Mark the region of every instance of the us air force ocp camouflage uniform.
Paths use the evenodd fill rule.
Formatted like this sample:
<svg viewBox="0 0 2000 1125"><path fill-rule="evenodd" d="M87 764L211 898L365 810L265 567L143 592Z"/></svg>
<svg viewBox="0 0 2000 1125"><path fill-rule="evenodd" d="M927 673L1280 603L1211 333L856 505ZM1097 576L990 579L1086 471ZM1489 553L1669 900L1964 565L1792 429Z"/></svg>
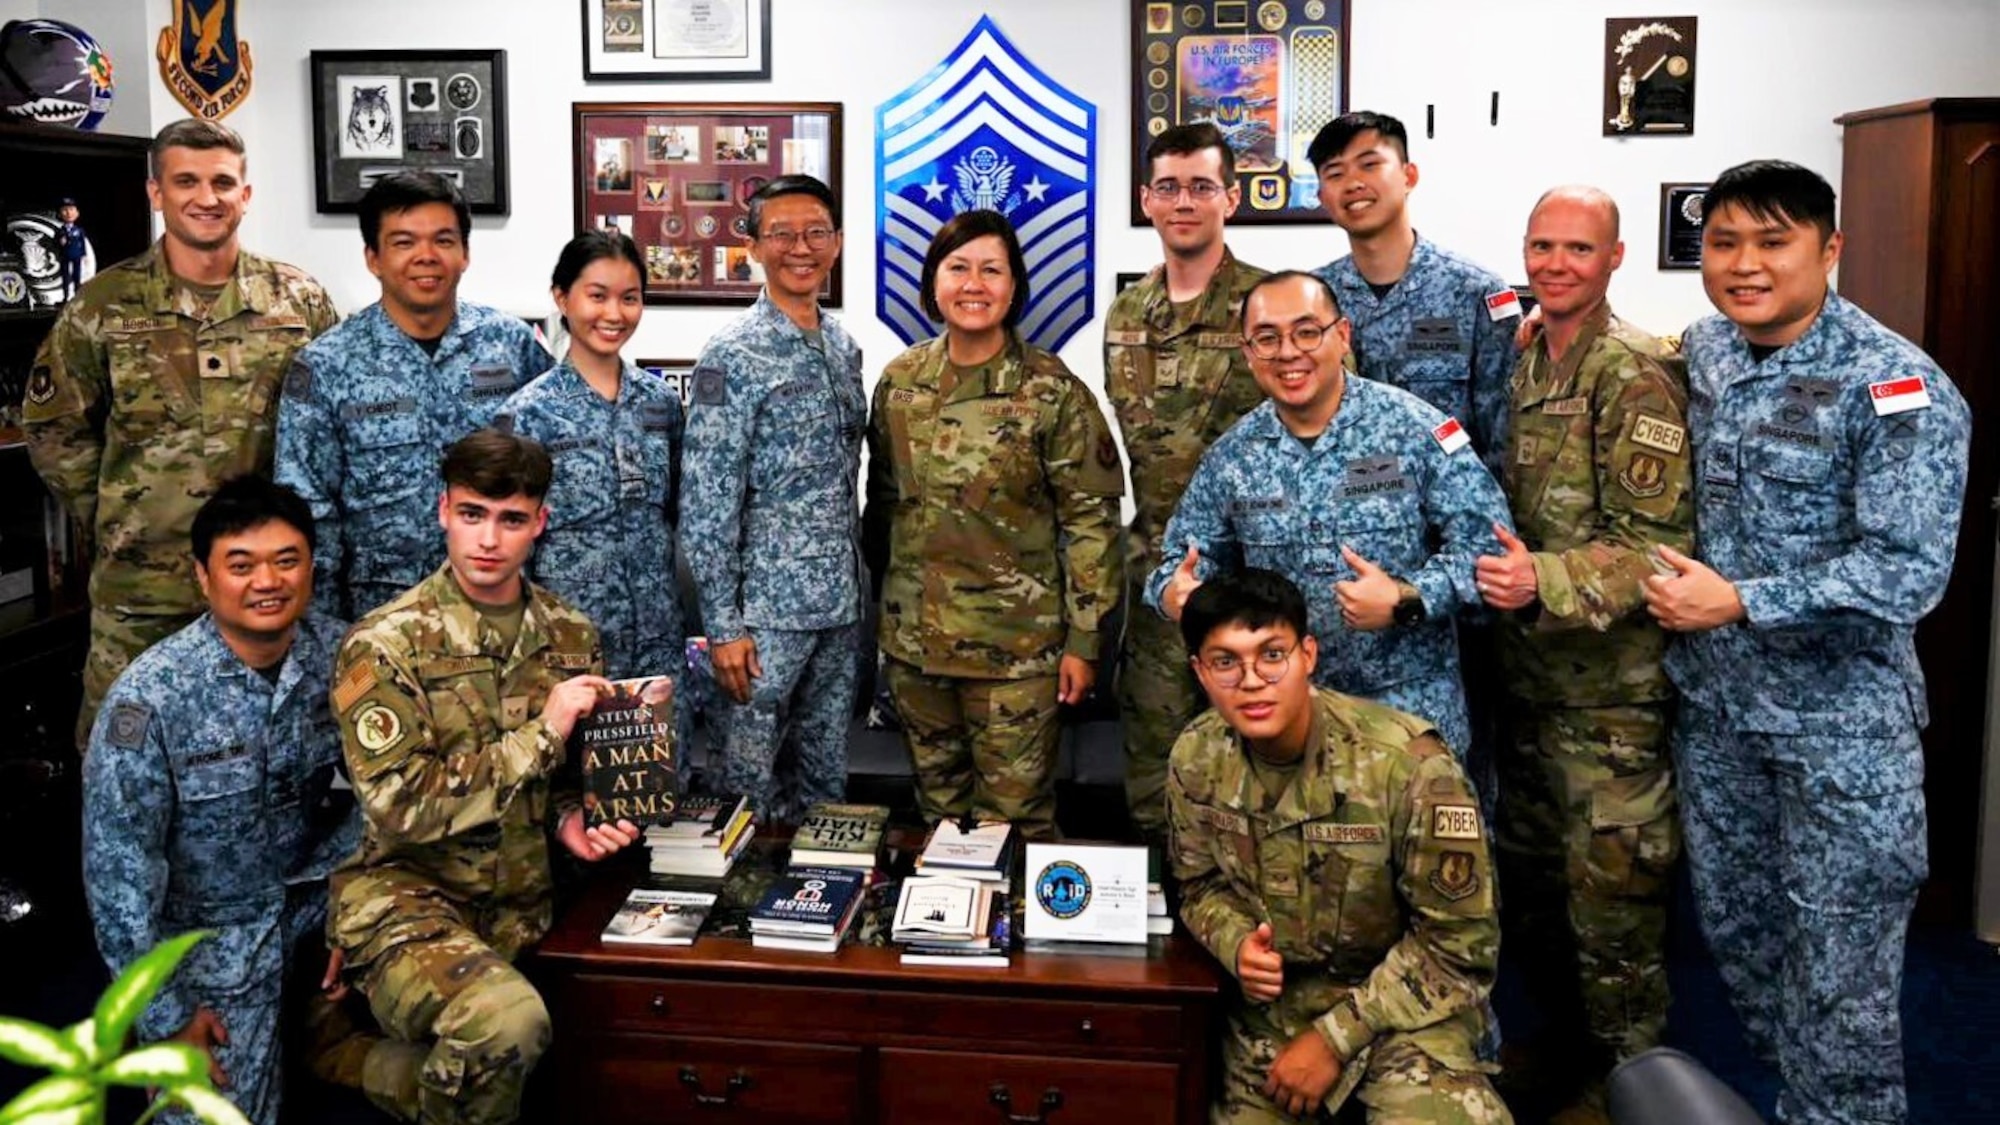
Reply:
<svg viewBox="0 0 2000 1125"><path fill-rule="evenodd" d="M241 662L206 615L139 656L115 683L94 728L83 772L84 881L101 951L114 976L166 938L203 927L216 932L195 947L139 1020L138 1038L147 1043L179 1032L203 1005L219 1014L229 1039L214 1050L232 1083L224 1092L254 1123L276 1125L283 1091L280 1009L302 999L281 995L290 976L316 983L325 962L326 877L359 840L360 818L352 804L328 800L342 752L326 697L342 623L312 612L301 618L275 685Z"/></svg>
<svg viewBox="0 0 2000 1125"><path fill-rule="evenodd" d="M439 467L445 449L459 438L487 425L510 394L550 366L550 358L524 320L462 300L434 355L430 355L391 321L379 303L370 305L300 354L286 377L279 418L275 477L307 499L316 521L315 602L322 611L356 617L413 586L445 559L435 511L443 486Z"/></svg>
<svg viewBox="0 0 2000 1125"><path fill-rule="evenodd" d="M1125 482L1115 443L1091 393L1054 354L1011 338L1002 353L975 369L951 365L945 337L906 350L885 369L875 388L871 423L867 522L871 557L886 557L879 630L891 691L917 769L920 801L927 819L970 814L1016 822L1031 839L1053 835L1059 662L1067 654L1095 664L1101 648L1100 621L1115 606L1122 583L1117 504Z"/></svg>
<svg viewBox="0 0 2000 1125"><path fill-rule="evenodd" d="M362 1084L372 1101L410 1120L483 1123L515 1121L525 1080L550 1040L549 1016L539 994L509 962L548 930L552 912L549 837L566 812L581 806L576 792L551 784L566 750L539 717L551 689L565 679L602 670L597 633L586 617L532 584L513 650L461 590L448 565L357 622L341 649L332 695L351 777L367 821L362 846L334 876L330 937L345 951L347 970L390 1039L376 1045L366 1059Z"/></svg>
<svg viewBox="0 0 2000 1125"><path fill-rule="evenodd" d="M1199 577L1243 565L1271 569L1291 579L1303 591L1321 652L1315 677L1320 685L1382 702L1435 722L1454 752L1463 756L1469 735L1459 671L1454 615L1461 606L1479 604L1473 576L1475 555L1498 551L1491 524L1509 522L1504 495L1468 446L1449 453L1434 432L1448 419L1408 392L1349 375L1338 412L1310 449L1288 432L1269 401L1256 408L1209 450L1168 526L1164 542L1174 547L1147 580L1146 599L1155 609L1189 543L1200 550ZM1342 619L1334 583L1356 577L1340 555L1343 544L1419 591L1427 613L1423 622L1368 631L1349 630Z"/></svg>
<svg viewBox="0 0 2000 1125"><path fill-rule="evenodd" d="M747 795L765 817L795 822L812 803L844 796L849 725L857 686L862 593L857 486L866 407L859 349L835 319L824 312L814 341L761 293L756 303L709 341L697 365L683 456L683 498L679 545L693 576L710 645L752 637L762 672L746 705L724 698L721 788ZM797 763L784 769L775 762L788 727Z"/></svg>
<svg viewBox="0 0 2000 1125"><path fill-rule="evenodd" d="M1161 535L1205 450L1263 398L1241 346L1241 306L1244 295L1266 271L1239 262L1227 251L1202 295L1181 305L1170 300L1162 267L1116 296L1107 317L1105 340L1105 388L1130 459L1135 512L1125 551L1128 573L1143 580L1162 560ZM1125 614L1118 687L1126 754L1126 789L1133 822L1149 839L1165 833L1164 788L1168 753L1183 728L1205 704L1174 625L1133 605Z"/></svg>
<svg viewBox="0 0 2000 1125"><path fill-rule="evenodd" d="M1268 792L1241 739L1212 711L1196 719L1173 748L1167 792L1174 872L1182 887L1181 918L1196 937L1233 973L1241 942L1266 922L1283 963L1283 993L1272 1003L1243 1002L1228 1014L1222 1096L1211 1119L1232 1125L1292 1121L1260 1091L1274 1058L1293 1037L1315 1028L1340 1060L1343 1072L1322 1105L1331 1114L1353 1094L1368 1106L1373 1125L1511 1122L1477 1055L1500 939L1491 864L1476 800L1460 767L1423 720L1365 701L1316 688L1306 752L1279 793Z"/></svg>
<svg viewBox="0 0 2000 1125"><path fill-rule="evenodd" d="M1352 323L1352 348L1362 376L1410 391L1440 410L1463 421L1479 454L1497 471L1498 452L1505 441L1509 383L1518 354L1513 339L1518 320L1518 302L1504 306L1511 311L1497 317L1487 298L1512 297L1511 289L1495 274L1418 236L1405 274L1379 299L1349 255L1314 271L1334 288L1340 310Z"/></svg>
<svg viewBox="0 0 2000 1125"><path fill-rule="evenodd" d="M684 419L678 395L659 379L625 363L615 401L605 401L567 359L508 399L496 421L542 443L553 459L554 473L546 500L549 516L531 565L532 579L586 614L599 630L607 676L616 679L666 674L674 680L678 747L686 747L688 709L680 691L687 665L680 603L675 579L674 540Z"/></svg>
<svg viewBox="0 0 2000 1125"><path fill-rule="evenodd" d="M1832 293L1805 335L1758 363L1735 326L1718 316L1694 324L1686 335L1700 558L1736 586L1747 620L1677 640L1666 666L1683 697L1675 737L1688 850L1703 927L1754 1049L1776 1063L1784 1080L1779 1117L1791 1123L1900 1122L1905 1116L1898 1004L1906 923L1926 868L1923 765L1917 733L1928 717L1912 628L1942 598L1953 559L1967 476L1969 413L1960 393L1925 353ZM1918 380L1928 400L1888 398L1904 380Z"/></svg>
<svg viewBox="0 0 2000 1125"><path fill-rule="evenodd" d="M278 388L295 353L339 318L319 283L293 267L239 251L235 274L210 304L173 276L158 244L92 277L64 308L42 344L26 385L22 417L32 463L92 539L90 650L84 672L78 746L87 740L98 702L132 657L192 621L204 609L187 548L194 514L216 485L233 475L270 470Z"/></svg>
<svg viewBox="0 0 2000 1125"><path fill-rule="evenodd" d="M1686 390L1677 359L1661 362L1658 340L1619 320L1600 302L1558 362L1539 337L1523 356L1514 378L1504 483L1521 537L1534 556L1539 601L1500 617L1496 627L1505 685L1508 743L1503 747L1496 845L1506 883L1507 946L1555 1029L1588 1037L1569 1066L1588 1081L1600 1080L1611 1064L1658 1044L1669 1000L1664 970L1665 909L1680 840L1667 742L1672 690L1660 665L1667 637L1645 611L1642 592L1655 545L1692 550L1693 504L1685 414Z"/></svg>

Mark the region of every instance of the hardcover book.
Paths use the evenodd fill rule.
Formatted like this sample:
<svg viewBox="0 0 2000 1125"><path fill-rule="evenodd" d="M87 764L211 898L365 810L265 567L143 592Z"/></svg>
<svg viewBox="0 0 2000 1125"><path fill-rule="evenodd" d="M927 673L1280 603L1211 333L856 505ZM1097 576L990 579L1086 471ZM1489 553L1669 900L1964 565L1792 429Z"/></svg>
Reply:
<svg viewBox="0 0 2000 1125"><path fill-rule="evenodd" d="M875 868L890 811L884 806L820 802L807 811L793 839L790 863L794 867L850 867L866 871Z"/></svg>
<svg viewBox="0 0 2000 1125"><path fill-rule="evenodd" d="M739 817L747 819L749 815L747 797L737 794L704 795L686 794L678 801L671 820L645 829L645 841L649 846L708 847L726 846L727 839L736 830Z"/></svg>
<svg viewBox="0 0 2000 1125"><path fill-rule="evenodd" d="M665 675L614 681L612 692L599 698L592 712L579 719L571 736L571 748L583 761L585 823L594 826L625 820L643 827L672 819L680 789L675 762L675 734L673 714L673 681Z"/></svg>
<svg viewBox="0 0 2000 1125"><path fill-rule="evenodd" d="M752 908L749 915L752 933L815 937L839 936L845 929L866 889L868 874L848 868L795 867L776 879Z"/></svg>
<svg viewBox="0 0 2000 1125"><path fill-rule="evenodd" d="M954 820L946 819L934 826L917 861L918 872L924 876L939 875L1002 882L1009 865L1009 846L1013 838L1013 827L1005 822L978 823L968 828Z"/></svg>
<svg viewBox="0 0 2000 1125"><path fill-rule="evenodd" d="M664 946L692 945L718 896L712 893L635 888L603 931L601 938L604 942Z"/></svg>

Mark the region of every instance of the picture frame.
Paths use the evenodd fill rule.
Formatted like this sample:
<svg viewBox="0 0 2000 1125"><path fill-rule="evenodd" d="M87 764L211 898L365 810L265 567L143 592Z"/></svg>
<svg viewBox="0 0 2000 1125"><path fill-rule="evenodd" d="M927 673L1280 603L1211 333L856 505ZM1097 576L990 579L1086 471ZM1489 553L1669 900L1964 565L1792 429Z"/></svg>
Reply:
<svg viewBox="0 0 2000 1125"><path fill-rule="evenodd" d="M615 228L632 236L647 264L643 290L648 305L745 305L754 302L763 284L762 271L748 252L748 203L755 190L782 174L801 172L817 176L841 197L842 106L838 103L577 103L573 105L573 146L576 230ZM822 292L822 301L837 308L842 299L842 265L837 261ZM627 159L636 161L636 171L622 171ZM607 168L607 156L620 161L620 168Z"/></svg>
<svg viewBox="0 0 2000 1125"><path fill-rule="evenodd" d="M509 213L506 52L499 49L440 49L432 50L335 50L310 52L310 69L313 115L315 207L320 214L353 214L367 188L384 176L407 170L432 171L458 184L473 214L504 215Z"/></svg>
<svg viewBox="0 0 2000 1125"><path fill-rule="evenodd" d="M1695 183L1661 183L1660 188L1659 238L1657 269L1664 271L1691 271L1700 269L1702 246L1702 200L1710 185L1705 182Z"/></svg>
<svg viewBox="0 0 2000 1125"><path fill-rule="evenodd" d="M1148 226L1139 198L1148 168L1143 155L1152 137L1174 125L1211 120L1229 136L1237 159L1241 201L1230 225L1323 224L1316 171L1306 159L1307 148L1320 127L1349 108L1351 0L1131 0L1132 113L1130 219L1132 226Z"/></svg>
<svg viewBox="0 0 2000 1125"><path fill-rule="evenodd" d="M683 408L691 405L693 384L693 372L697 362L695 359L639 359L634 362L643 373L660 378L679 395Z"/></svg>
<svg viewBox="0 0 2000 1125"><path fill-rule="evenodd" d="M582 0L583 65L585 81L768 81L771 76L771 0Z"/></svg>

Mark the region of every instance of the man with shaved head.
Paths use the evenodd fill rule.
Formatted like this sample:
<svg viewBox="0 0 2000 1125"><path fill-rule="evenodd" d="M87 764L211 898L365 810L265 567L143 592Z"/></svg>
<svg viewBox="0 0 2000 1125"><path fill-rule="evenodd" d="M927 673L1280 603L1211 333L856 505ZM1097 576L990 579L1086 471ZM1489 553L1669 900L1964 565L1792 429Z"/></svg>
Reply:
<svg viewBox="0 0 2000 1125"><path fill-rule="evenodd" d="M1672 690L1662 668L1666 634L1647 614L1642 591L1660 546L1689 550L1693 523L1684 374L1655 338L1614 317L1605 294L1623 255L1615 201L1595 187L1559 187L1543 195L1530 215L1523 246L1526 271L1543 316L1513 375L1502 478L1518 535L1495 525L1504 553L1477 560L1480 596L1496 611L1506 710L1496 842L1505 895L1503 942L1535 994L1554 1004L1545 1056L1583 1085L1535 1092L1568 1103L1552 1120L1562 1125L1605 1121L1601 1082L1613 1064L1657 1044L1669 1002L1662 953L1669 876L1680 842L1667 740ZM1532 1070L1515 1074L1514 1089L1535 1085Z"/></svg>

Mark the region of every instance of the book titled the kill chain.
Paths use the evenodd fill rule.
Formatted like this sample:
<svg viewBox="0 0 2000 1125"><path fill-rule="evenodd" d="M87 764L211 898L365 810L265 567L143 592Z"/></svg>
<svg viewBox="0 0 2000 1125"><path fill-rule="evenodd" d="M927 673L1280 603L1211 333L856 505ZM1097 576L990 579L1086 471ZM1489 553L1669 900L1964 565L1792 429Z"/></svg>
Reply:
<svg viewBox="0 0 2000 1125"><path fill-rule="evenodd" d="M582 760L586 822L593 826L625 820L641 827L671 821L681 789L675 764L674 682L664 675L612 681L612 691L601 695L592 711L579 719L572 733L570 747Z"/></svg>
<svg viewBox="0 0 2000 1125"><path fill-rule="evenodd" d="M875 867L890 811L886 806L819 802L807 811L792 841L791 866L849 867L865 871Z"/></svg>

